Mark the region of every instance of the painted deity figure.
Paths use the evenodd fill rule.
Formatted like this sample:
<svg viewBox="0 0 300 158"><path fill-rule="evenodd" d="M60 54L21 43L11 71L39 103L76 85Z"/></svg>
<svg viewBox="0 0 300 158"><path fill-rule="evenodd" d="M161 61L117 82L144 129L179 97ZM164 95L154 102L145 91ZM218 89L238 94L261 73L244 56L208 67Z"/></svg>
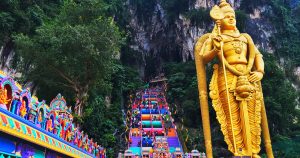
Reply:
<svg viewBox="0 0 300 158"><path fill-rule="evenodd" d="M236 156L250 156L254 158L259 158L261 139L261 129L262 111L263 97L260 82L264 74L264 64L262 55L255 46L251 37L245 33L240 33L236 26L236 19L234 10L226 0L221 0L220 5L213 8L210 14L216 23L215 27L212 33L202 36L197 42L195 48L195 56L199 87L205 85L205 90L199 88L201 105L205 99L207 103L206 82L204 85L205 73L204 65L215 58L219 58L219 64L215 64L212 78L209 87L209 95L212 100L213 107L216 112L217 118L221 126L221 130L223 134L229 150ZM206 145L211 145L209 141L206 141Z"/></svg>
<svg viewBox="0 0 300 158"><path fill-rule="evenodd" d="M89 147L88 150L89 153L93 153L93 148L94 144L93 139L92 137L89 142L88 147Z"/></svg>
<svg viewBox="0 0 300 158"><path fill-rule="evenodd" d="M77 127L75 127L74 132L73 130L74 134L72 140L73 138L73 144L78 145L79 141L79 136L78 135L80 134L78 130L80 129Z"/></svg>
<svg viewBox="0 0 300 158"><path fill-rule="evenodd" d="M0 108L2 108L6 110L8 110L7 107L8 102L9 104L10 99L8 99L7 94L7 90L6 89L2 89L1 87L0 92Z"/></svg>
<svg viewBox="0 0 300 158"><path fill-rule="evenodd" d="M69 142L73 141L72 140L73 131L71 130L73 130L72 123L70 122L68 122L65 128L65 135L64 140L65 140Z"/></svg>
<svg viewBox="0 0 300 158"><path fill-rule="evenodd" d="M94 154L97 158L100 157L99 145L96 144L95 147L95 154Z"/></svg>
<svg viewBox="0 0 300 158"><path fill-rule="evenodd" d="M61 138L64 138L65 137L65 133L66 119L64 114L60 114L62 115L59 115L58 123L57 126L59 126L60 132L58 133Z"/></svg>
<svg viewBox="0 0 300 158"><path fill-rule="evenodd" d="M36 120L35 123L36 121L36 126L40 128L42 128L43 118L43 114L40 110L37 114Z"/></svg>
<svg viewBox="0 0 300 158"><path fill-rule="evenodd" d="M21 111L19 113L22 118L24 118L26 116L27 112L26 106L26 102L23 100L19 111Z"/></svg>
<svg viewBox="0 0 300 158"><path fill-rule="evenodd" d="M44 113L40 112L38 114L38 121L40 125L43 121L43 114Z"/></svg>
<svg viewBox="0 0 300 158"><path fill-rule="evenodd" d="M87 135L84 147L84 148L87 152L89 149L90 139L88 137L88 135Z"/></svg>
<svg viewBox="0 0 300 158"><path fill-rule="evenodd" d="M46 125L46 131L52 132L53 130L53 126L52 119L51 118L47 118Z"/></svg>
<svg viewBox="0 0 300 158"><path fill-rule="evenodd" d="M28 116L28 120L32 122L33 124L35 121L35 116L31 110Z"/></svg>
<svg viewBox="0 0 300 158"><path fill-rule="evenodd" d="M83 140L84 135L84 131L81 131L83 132L78 131L78 136L77 134L78 140L78 147L81 148L83 144L82 140Z"/></svg>
<svg viewBox="0 0 300 158"><path fill-rule="evenodd" d="M72 132L69 130L67 130L65 136L65 138L64 139L69 142L71 142L72 136Z"/></svg>

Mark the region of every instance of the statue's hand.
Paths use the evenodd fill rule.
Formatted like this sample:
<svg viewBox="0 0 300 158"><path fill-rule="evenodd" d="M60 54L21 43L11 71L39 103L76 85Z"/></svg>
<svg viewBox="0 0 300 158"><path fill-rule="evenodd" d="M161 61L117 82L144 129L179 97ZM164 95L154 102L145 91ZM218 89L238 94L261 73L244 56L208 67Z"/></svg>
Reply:
<svg viewBox="0 0 300 158"><path fill-rule="evenodd" d="M250 72L250 74L251 74L249 78L248 78L250 82L256 82L260 81L263 77L263 73L261 72L256 71L254 72Z"/></svg>
<svg viewBox="0 0 300 158"><path fill-rule="evenodd" d="M214 36L212 37L213 43L214 48L217 48L219 51L221 48L221 42L223 39L221 35L216 35L218 36Z"/></svg>

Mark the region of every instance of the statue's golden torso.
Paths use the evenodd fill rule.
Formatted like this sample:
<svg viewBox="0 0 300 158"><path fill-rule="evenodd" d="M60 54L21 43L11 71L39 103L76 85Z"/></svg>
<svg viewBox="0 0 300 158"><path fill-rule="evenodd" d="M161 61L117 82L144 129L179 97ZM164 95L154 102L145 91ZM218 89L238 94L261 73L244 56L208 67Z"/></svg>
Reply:
<svg viewBox="0 0 300 158"><path fill-rule="evenodd" d="M224 40L224 47L223 45L224 55L225 59L227 60L229 64L245 64L245 66L248 62L247 57L247 40L244 36L240 34L239 36L234 36L223 34L222 37Z"/></svg>

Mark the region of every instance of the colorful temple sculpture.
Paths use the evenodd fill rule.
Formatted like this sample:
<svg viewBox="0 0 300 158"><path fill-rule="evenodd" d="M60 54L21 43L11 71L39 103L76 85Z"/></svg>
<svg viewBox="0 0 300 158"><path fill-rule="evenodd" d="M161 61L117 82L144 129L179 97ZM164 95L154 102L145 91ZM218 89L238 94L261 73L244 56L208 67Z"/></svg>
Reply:
<svg viewBox="0 0 300 158"><path fill-rule="evenodd" d="M13 157L31 158L32 157L63 158L67 157L90 158L105 158L105 149L91 139L87 134L80 130L80 127L75 125L73 121L73 117L71 113L71 108L67 106L67 102L61 94L58 94L55 99L54 98L48 106L44 101L39 101L37 97L32 95L28 89L23 89L18 83L1 71L0 72L0 158Z"/></svg>
<svg viewBox="0 0 300 158"><path fill-rule="evenodd" d="M175 158L192 157L192 153L186 153L185 155L176 130L176 126L173 121L165 95L166 89L166 78L157 78L151 81L148 88L138 91L137 91L135 95L131 95L131 104L129 105L129 109L127 113L127 119L128 125L127 129L128 133L128 148L124 153L119 153L118 158ZM197 155L192 158L206 158L205 154L193 154Z"/></svg>

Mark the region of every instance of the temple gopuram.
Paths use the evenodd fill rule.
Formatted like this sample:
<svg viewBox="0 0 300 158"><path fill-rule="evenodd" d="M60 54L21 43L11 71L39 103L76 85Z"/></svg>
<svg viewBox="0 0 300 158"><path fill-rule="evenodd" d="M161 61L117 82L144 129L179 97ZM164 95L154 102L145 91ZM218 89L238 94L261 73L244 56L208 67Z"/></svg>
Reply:
<svg viewBox="0 0 300 158"><path fill-rule="evenodd" d="M71 108L67 106L67 102L61 94L59 94L47 105L45 101L40 101L36 96L32 96L28 89L23 89L21 85L5 74L4 72L0 71L0 158L33 158L64 158L68 157L87 158L105 158L105 149L91 139L87 134L80 130L80 127L75 125L71 112Z"/></svg>

